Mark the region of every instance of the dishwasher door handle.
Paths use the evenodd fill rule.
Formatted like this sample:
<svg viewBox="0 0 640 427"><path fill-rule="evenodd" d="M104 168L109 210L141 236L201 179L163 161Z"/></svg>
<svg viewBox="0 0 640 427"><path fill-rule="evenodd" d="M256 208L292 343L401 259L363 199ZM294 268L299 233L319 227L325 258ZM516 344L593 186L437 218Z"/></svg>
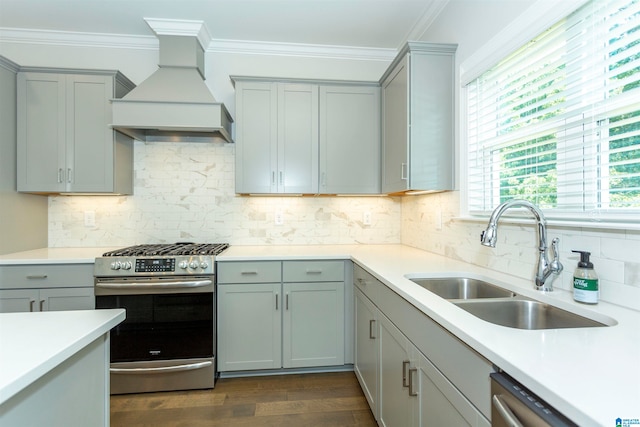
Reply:
<svg viewBox="0 0 640 427"><path fill-rule="evenodd" d="M501 395L492 395L492 402L494 406L497 410L500 415L509 427L524 427L522 423L518 420L502 397Z"/></svg>

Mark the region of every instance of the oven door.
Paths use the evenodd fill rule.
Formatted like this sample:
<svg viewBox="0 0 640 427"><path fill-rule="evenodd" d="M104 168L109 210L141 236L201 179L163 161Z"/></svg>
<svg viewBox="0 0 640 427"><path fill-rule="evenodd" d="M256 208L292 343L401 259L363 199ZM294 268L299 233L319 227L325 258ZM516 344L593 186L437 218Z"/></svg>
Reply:
<svg viewBox="0 0 640 427"><path fill-rule="evenodd" d="M112 394L150 391L210 388L214 386L215 368L215 332L214 287L212 277L183 278L166 278L96 279L96 309L111 308L125 308L127 319L111 331L111 377Z"/></svg>

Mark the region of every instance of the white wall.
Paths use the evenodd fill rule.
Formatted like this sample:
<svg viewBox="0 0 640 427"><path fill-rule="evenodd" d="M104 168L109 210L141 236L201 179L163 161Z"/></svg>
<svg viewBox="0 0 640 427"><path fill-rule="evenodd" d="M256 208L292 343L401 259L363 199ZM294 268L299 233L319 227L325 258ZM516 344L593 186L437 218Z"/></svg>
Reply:
<svg viewBox="0 0 640 427"><path fill-rule="evenodd" d="M405 198L402 202L402 243L524 278L534 278L537 258L537 228L533 225L512 225L501 222L498 230L499 238L496 248L488 248L480 245L480 233L486 227L486 223L460 220L461 210L461 191ZM622 228L611 230L590 228L548 227L548 241L555 237L560 237L560 257L565 269L561 275L554 283L555 288L571 290L572 276L579 257L570 251L574 249L590 251L595 268L600 277L601 299L640 310L640 231L626 230ZM499 1L451 0L423 38L432 41L451 41L459 44L456 61L460 65L534 3L534 1ZM456 143L458 151L464 149L462 120L459 114L456 120L458 130Z"/></svg>
<svg viewBox="0 0 640 427"><path fill-rule="evenodd" d="M45 197L16 193L16 76L17 66L0 58L0 224L2 228L0 234L0 254L4 254L47 246L47 201Z"/></svg>

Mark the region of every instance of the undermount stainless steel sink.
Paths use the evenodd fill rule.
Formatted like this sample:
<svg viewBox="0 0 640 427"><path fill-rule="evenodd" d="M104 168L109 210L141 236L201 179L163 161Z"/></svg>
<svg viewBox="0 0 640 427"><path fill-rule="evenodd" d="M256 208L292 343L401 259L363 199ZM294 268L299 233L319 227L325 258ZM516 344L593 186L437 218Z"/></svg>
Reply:
<svg viewBox="0 0 640 427"><path fill-rule="evenodd" d="M461 299L465 300L472 299L497 298L510 298L516 295L512 292L484 281L476 279L463 277L453 277L451 278L410 278L410 280L442 298L451 300L456 299Z"/></svg>
<svg viewBox="0 0 640 427"><path fill-rule="evenodd" d="M512 328L532 330L540 329L575 328L609 326L605 324L538 301L516 298L505 300L493 300L455 301L454 304L479 318L492 323Z"/></svg>

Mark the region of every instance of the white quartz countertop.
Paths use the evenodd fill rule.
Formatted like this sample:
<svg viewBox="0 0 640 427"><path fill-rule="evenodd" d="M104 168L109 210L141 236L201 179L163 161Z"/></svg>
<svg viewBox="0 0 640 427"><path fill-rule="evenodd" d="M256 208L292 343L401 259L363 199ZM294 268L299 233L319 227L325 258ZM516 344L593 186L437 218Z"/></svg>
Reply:
<svg viewBox="0 0 640 427"><path fill-rule="evenodd" d="M402 245L339 245L334 246L232 246L216 258L220 261L325 259L332 258L352 259L388 286L497 366L508 373L579 425L590 426L614 426L616 418L640 419L640 312L601 302L593 307L574 302L570 293L562 290L544 293L534 290L532 282ZM591 328L540 330L522 330L500 326L481 320L410 281L405 275L430 277L467 276L488 280L518 293L606 323L614 319L615 326Z"/></svg>
<svg viewBox="0 0 640 427"><path fill-rule="evenodd" d="M76 353L120 323L125 319L125 309L60 311L24 313L0 313L0 405L8 400Z"/></svg>
<svg viewBox="0 0 640 427"><path fill-rule="evenodd" d="M43 248L13 253L4 255L0 255L0 265L48 264L71 264L94 263L96 257L100 257L104 253L118 248L108 247L80 247L76 248Z"/></svg>
<svg viewBox="0 0 640 427"><path fill-rule="evenodd" d="M535 291L530 281L402 245L241 246L231 246L215 259L221 262L251 260L293 260L352 259L416 307L425 313L483 356L508 373L579 425L615 425L616 418L640 419L640 312L604 302L591 306L574 302L570 293L562 290L546 293ZM481 320L410 281L405 275L432 277L458 276L462 275L488 280L518 293L606 323L614 319L615 326L591 328L542 330L523 330L504 327ZM0 256L0 264L93 262L95 257L112 248L61 248L38 250Z"/></svg>

